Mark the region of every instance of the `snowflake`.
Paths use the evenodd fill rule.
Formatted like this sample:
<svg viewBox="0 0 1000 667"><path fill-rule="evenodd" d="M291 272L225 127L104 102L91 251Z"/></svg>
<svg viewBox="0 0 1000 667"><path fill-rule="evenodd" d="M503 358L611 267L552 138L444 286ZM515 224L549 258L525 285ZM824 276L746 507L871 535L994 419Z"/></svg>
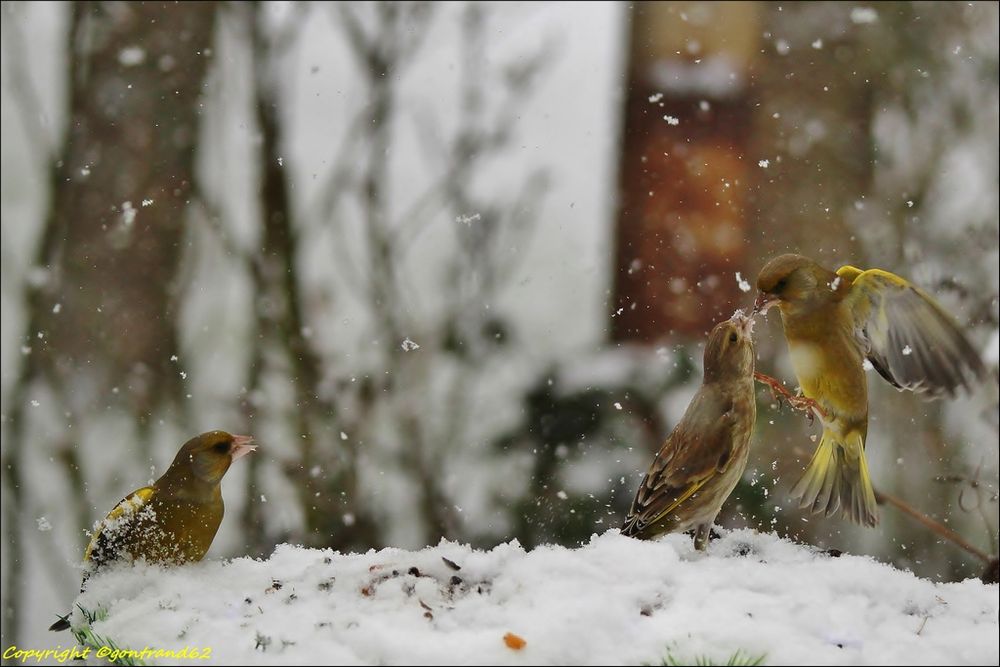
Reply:
<svg viewBox="0 0 1000 667"><path fill-rule="evenodd" d="M868 24L875 23L878 19L878 14L873 8L867 7L856 7L851 10L850 19L854 24Z"/></svg>
<svg viewBox="0 0 1000 667"><path fill-rule="evenodd" d="M736 279L738 286L741 291L745 293L750 291L751 287L750 283L743 278L740 272L736 272Z"/></svg>
<svg viewBox="0 0 1000 667"><path fill-rule="evenodd" d="M118 63L124 67L131 67L141 65L146 60L146 53L143 48L136 46L129 46L122 49L118 54Z"/></svg>

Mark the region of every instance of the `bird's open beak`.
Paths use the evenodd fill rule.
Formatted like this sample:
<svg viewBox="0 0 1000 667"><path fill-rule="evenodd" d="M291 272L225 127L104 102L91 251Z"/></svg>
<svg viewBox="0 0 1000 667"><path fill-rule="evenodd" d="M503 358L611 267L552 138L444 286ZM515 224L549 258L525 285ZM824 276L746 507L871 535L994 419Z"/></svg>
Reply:
<svg viewBox="0 0 1000 667"><path fill-rule="evenodd" d="M770 295L760 292L755 301L752 313L754 315L761 313L765 313L772 307L778 303L778 299Z"/></svg>
<svg viewBox="0 0 1000 667"><path fill-rule="evenodd" d="M247 454L256 450L257 445L253 443L253 436L233 435L233 444L231 448L230 453L234 462Z"/></svg>

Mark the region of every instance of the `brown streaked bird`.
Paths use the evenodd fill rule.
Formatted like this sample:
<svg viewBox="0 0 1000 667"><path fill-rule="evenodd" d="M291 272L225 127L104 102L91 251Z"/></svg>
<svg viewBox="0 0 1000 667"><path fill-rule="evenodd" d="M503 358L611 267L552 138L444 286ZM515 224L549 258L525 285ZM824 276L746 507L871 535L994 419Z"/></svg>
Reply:
<svg viewBox="0 0 1000 667"><path fill-rule="evenodd" d="M211 431L195 437L184 444L165 473L150 486L133 491L114 507L97 526L84 554L84 585L89 576L105 565L117 561L142 559L151 563L176 564L201 560L209 549L223 518L224 506L220 483L232 463L256 448L250 436L232 435L223 431ZM55 632L70 627L67 614L49 628Z"/></svg>
<svg viewBox="0 0 1000 667"><path fill-rule="evenodd" d="M756 418L752 332L753 319L738 311L731 319L720 323L711 331L704 353L704 380L681 419L665 441L641 483L623 526L622 534L649 540L665 533L695 530L694 545L697 550L706 549L711 527L723 504L741 478L747 462L750 441Z"/></svg>
<svg viewBox="0 0 1000 667"><path fill-rule="evenodd" d="M897 275L878 269L863 270L847 265L834 272L801 255L787 254L771 259L758 275L755 313L779 306L792 364L804 397L811 402L824 427L821 440L803 476L791 491L802 507L830 516L839 512L857 524L877 526L878 512L865 453L868 419L867 379L864 368L865 359L893 386L933 396L954 396L959 389L969 390L987 372L980 357L954 320L926 293Z"/></svg>

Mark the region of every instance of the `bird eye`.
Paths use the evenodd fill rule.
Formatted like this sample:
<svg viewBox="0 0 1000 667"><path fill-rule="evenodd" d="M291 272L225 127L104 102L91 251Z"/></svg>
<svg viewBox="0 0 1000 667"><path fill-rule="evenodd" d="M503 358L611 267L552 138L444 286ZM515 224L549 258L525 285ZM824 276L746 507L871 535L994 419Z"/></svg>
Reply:
<svg viewBox="0 0 1000 667"><path fill-rule="evenodd" d="M734 332L730 334L729 339L730 342L736 342L737 340L737 334Z"/></svg>
<svg viewBox="0 0 1000 667"><path fill-rule="evenodd" d="M227 452L229 449L229 443L225 442L221 442L213 446L213 450L221 454Z"/></svg>
<svg viewBox="0 0 1000 667"><path fill-rule="evenodd" d="M775 287L775 291L779 291L783 290L786 286L788 281L787 277L781 279L776 283Z"/></svg>

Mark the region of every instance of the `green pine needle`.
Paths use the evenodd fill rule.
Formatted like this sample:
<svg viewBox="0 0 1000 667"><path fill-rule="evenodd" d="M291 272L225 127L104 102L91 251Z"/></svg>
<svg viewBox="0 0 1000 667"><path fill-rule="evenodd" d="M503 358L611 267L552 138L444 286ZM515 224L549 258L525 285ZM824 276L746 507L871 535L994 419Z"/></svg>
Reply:
<svg viewBox="0 0 1000 667"><path fill-rule="evenodd" d="M109 638L99 635L93 631L92 624L105 619L108 613L103 608L93 612L77 604L85 619L85 625L72 628L72 632L78 643L82 646L91 648L95 652L105 648L115 652L125 651L116 642ZM114 659L106 658L109 664L119 665L131 667L146 664L141 660L125 654Z"/></svg>
<svg viewBox="0 0 1000 667"><path fill-rule="evenodd" d="M692 659L686 659L677 657L672 650L668 650L665 656L657 663L663 667L681 667L692 665L699 667L706 667L720 665L724 665L728 667L757 667L764 664L765 654L755 656L738 649L723 663L715 662L712 657L705 655L696 656Z"/></svg>

